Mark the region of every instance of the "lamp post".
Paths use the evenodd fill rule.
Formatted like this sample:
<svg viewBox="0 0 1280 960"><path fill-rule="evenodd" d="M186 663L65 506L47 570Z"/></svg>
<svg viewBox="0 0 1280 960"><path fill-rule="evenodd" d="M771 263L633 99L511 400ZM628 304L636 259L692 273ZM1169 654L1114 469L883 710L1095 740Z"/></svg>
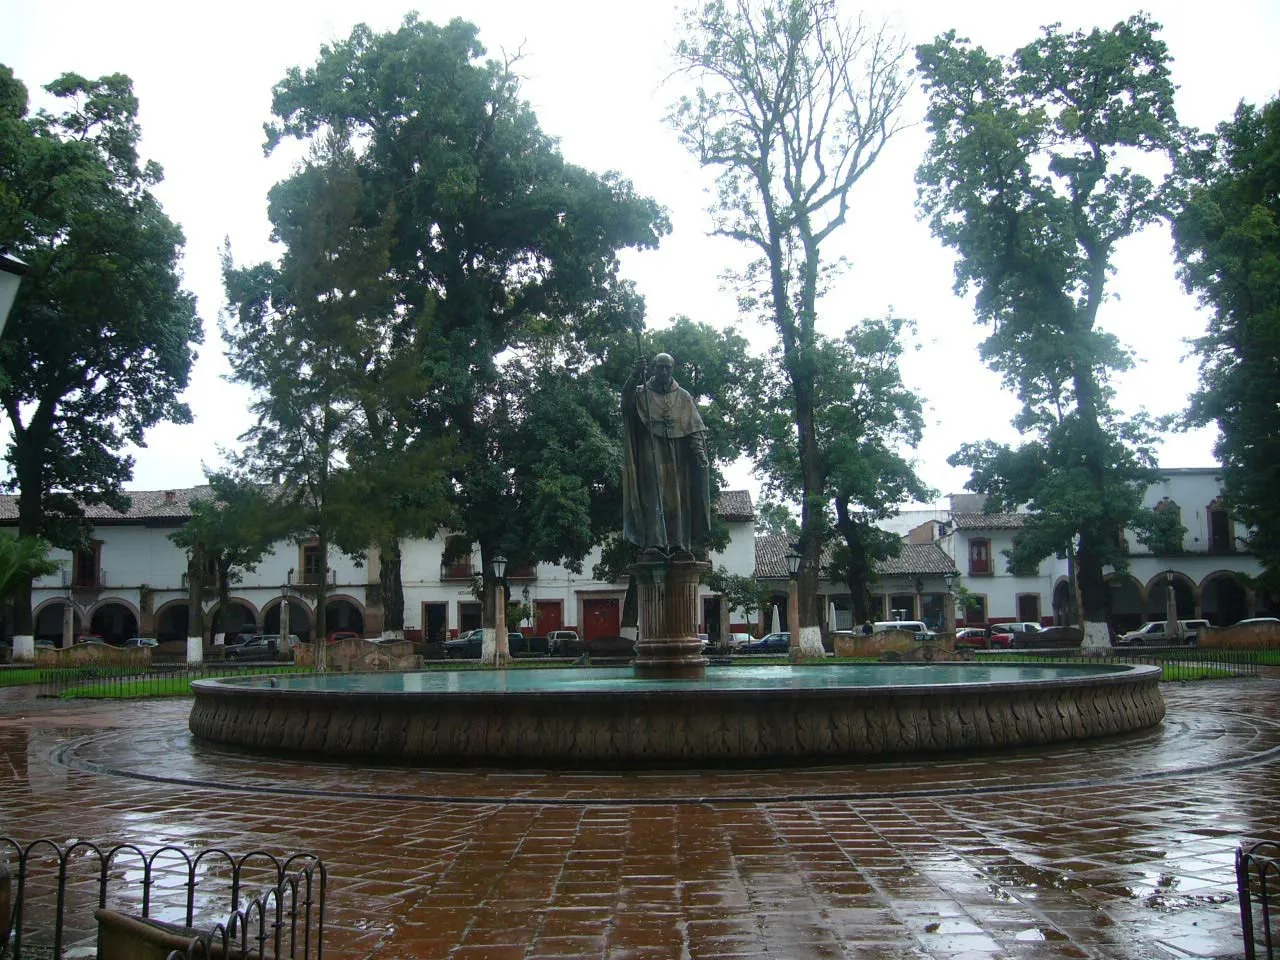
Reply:
<svg viewBox="0 0 1280 960"><path fill-rule="evenodd" d="M1181 639L1182 635L1181 625L1178 618L1177 602L1174 577L1174 572L1170 570L1165 573L1166 598L1165 609L1166 617L1165 636L1175 639Z"/></svg>
<svg viewBox="0 0 1280 960"><path fill-rule="evenodd" d="M12 255L5 246L0 246L0 334L2 334L22 277L29 273L29 267L25 262Z"/></svg>
<svg viewBox="0 0 1280 960"><path fill-rule="evenodd" d="M944 614L944 624L945 630L954 636L956 632L956 611L954 589L958 574L953 570L944 574L944 580L946 587L946 596Z"/></svg>
<svg viewBox="0 0 1280 960"><path fill-rule="evenodd" d="M534 623L532 616L532 609L530 605L530 591L528 585L525 585L522 590L522 599L525 610L525 620L521 621L532 627Z"/></svg>
<svg viewBox="0 0 1280 960"><path fill-rule="evenodd" d="M803 558L794 548L785 558L788 574L788 602L787 615L789 636L788 647L790 660L798 660L801 656L801 649L799 637L799 624L798 577L802 564Z"/></svg>
<svg viewBox="0 0 1280 960"><path fill-rule="evenodd" d="M495 582L495 641L494 664L502 666L509 662L510 656L506 622L505 576L507 568L507 559L502 554L494 555L492 566Z"/></svg>

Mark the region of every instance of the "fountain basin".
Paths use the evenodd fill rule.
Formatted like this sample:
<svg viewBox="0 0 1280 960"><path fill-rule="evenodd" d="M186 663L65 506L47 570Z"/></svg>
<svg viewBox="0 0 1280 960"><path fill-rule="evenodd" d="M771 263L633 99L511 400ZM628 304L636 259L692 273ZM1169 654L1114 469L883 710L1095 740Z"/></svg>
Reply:
<svg viewBox="0 0 1280 960"><path fill-rule="evenodd" d="M1159 724L1165 712L1157 667L1123 664L918 664L797 665L713 668L699 681L636 678L630 668L291 675L196 680L189 726L196 737L266 752L440 765L677 765L794 762L881 758L1032 745L1126 733Z"/></svg>

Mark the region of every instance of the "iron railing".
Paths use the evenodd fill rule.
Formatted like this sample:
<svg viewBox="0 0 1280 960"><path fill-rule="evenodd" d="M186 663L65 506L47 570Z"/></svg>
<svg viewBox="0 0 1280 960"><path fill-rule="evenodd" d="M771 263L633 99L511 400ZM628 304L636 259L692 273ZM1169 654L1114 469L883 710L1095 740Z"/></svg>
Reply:
<svg viewBox="0 0 1280 960"><path fill-rule="evenodd" d="M1270 910L1272 902L1280 902L1280 843L1263 841L1237 848L1235 862L1237 887L1246 960L1255 960L1262 955L1271 960L1275 955ZM1257 953L1259 945L1266 951L1262 954Z"/></svg>
<svg viewBox="0 0 1280 960"><path fill-rule="evenodd" d="M1219 649L1174 645L1170 646L1150 646L1083 650L1079 648L1054 648L990 651L977 649L976 654L981 661L1024 660L1067 660L1091 663L1140 664L1170 667L1217 669L1237 676L1255 676L1259 675L1264 651L1253 649Z"/></svg>
<svg viewBox="0 0 1280 960"><path fill-rule="evenodd" d="M241 664L234 662L138 666L107 664L97 664L37 669L38 696L59 697L67 695L108 698L122 698L134 696L185 695L190 692L190 683L195 680L233 675L240 676L257 673L284 673L311 672L311 668L298 666L291 662L253 661Z"/></svg>
<svg viewBox="0 0 1280 960"><path fill-rule="evenodd" d="M321 960L327 875L323 861L308 853L283 858L259 849L236 857L222 849L207 848L194 855L170 844L148 852L135 844L119 844L105 849L87 841L74 841L64 847L47 838L26 843L0 836L0 855L11 859L7 877L0 875L0 953L6 946L13 960L21 960L25 948L30 956L61 958L67 946L99 948L97 914L104 912L145 920L156 929L176 933L186 942L185 957L211 957L220 946L223 957L250 955ZM257 896L246 895L249 884L265 890Z"/></svg>

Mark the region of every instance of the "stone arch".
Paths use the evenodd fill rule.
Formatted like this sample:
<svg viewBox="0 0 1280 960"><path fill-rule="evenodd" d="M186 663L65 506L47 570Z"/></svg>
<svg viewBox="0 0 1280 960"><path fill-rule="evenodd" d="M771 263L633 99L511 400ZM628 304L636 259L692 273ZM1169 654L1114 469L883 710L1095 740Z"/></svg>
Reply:
<svg viewBox="0 0 1280 960"><path fill-rule="evenodd" d="M1225 626L1250 616L1254 606L1253 591L1243 582L1239 573L1231 570L1217 570L1206 575L1200 582L1200 607L1203 617L1216 626Z"/></svg>
<svg viewBox="0 0 1280 960"><path fill-rule="evenodd" d="M1109 600L1109 623L1116 632L1123 632L1137 628L1143 621L1146 599L1146 593L1141 583L1132 575L1113 572L1105 576Z"/></svg>
<svg viewBox="0 0 1280 960"><path fill-rule="evenodd" d="M167 601L159 606L154 613L154 627L156 640L185 640L190 634L191 621L189 600L184 597Z"/></svg>
<svg viewBox="0 0 1280 960"><path fill-rule="evenodd" d="M215 636L219 633L229 636L246 632L257 633L259 621L258 610L251 602L239 597L231 597L214 605L209 612L207 622L209 632Z"/></svg>
<svg viewBox="0 0 1280 960"><path fill-rule="evenodd" d="M326 630L330 633L340 630L357 632L363 635L365 620L364 606L353 596L346 594L334 594L325 597L325 618Z"/></svg>
<svg viewBox="0 0 1280 960"><path fill-rule="evenodd" d="M1167 601L1168 579L1172 578L1178 620L1198 618L1198 603L1200 592L1194 580L1187 575L1178 571L1169 570L1154 574L1146 585L1145 619L1151 621L1167 620Z"/></svg>
<svg viewBox="0 0 1280 960"><path fill-rule="evenodd" d="M297 597L289 597L290 608L289 613L289 633L297 636L301 642L310 643L314 628L314 618L312 609L303 601ZM263 605L262 612L263 634L280 634L282 598L277 598Z"/></svg>
<svg viewBox="0 0 1280 960"><path fill-rule="evenodd" d="M61 647L63 636L63 626L64 608L69 605L73 612L73 636L83 632L84 615L78 606L64 597L54 597L40 603L33 612L33 631L34 639L47 641Z"/></svg>
<svg viewBox="0 0 1280 960"><path fill-rule="evenodd" d="M128 601L118 598L105 598L92 605L87 612L90 632L99 635L107 642L122 645L125 640L138 635L139 618L137 607Z"/></svg>

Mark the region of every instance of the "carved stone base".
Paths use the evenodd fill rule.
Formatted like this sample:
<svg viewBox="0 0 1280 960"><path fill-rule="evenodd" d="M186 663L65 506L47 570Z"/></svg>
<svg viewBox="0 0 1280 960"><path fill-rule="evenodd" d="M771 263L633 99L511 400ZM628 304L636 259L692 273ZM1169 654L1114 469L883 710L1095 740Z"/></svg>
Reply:
<svg viewBox="0 0 1280 960"><path fill-rule="evenodd" d="M710 565L704 562L655 560L637 562L629 570L636 577L639 590L640 639L637 644L634 670L636 677L668 679L702 679L708 662L702 655L702 641L697 637L699 576Z"/></svg>

